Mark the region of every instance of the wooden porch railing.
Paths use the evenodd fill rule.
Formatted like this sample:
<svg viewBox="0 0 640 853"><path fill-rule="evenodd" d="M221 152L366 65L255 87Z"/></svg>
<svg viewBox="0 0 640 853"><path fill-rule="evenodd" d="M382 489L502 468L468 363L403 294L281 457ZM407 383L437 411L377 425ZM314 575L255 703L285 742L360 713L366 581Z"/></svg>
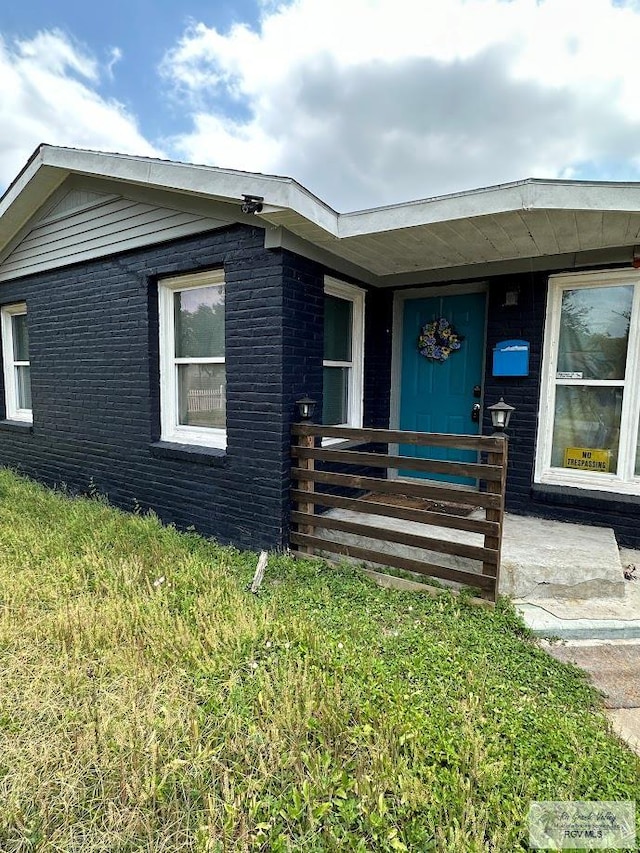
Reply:
<svg viewBox="0 0 640 853"><path fill-rule="evenodd" d="M483 598L495 601L498 595L507 459L507 442L504 436L469 436L327 426L300 423L293 426L294 445L291 451L294 459L291 521L296 528L290 534L290 543L301 553L329 552L368 562L455 582L478 589ZM355 512L482 534L482 544L472 544L428 536L408 530L393 530L358 521L335 518L329 513L317 513L318 507L346 509ZM369 539L477 561L478 570L454 568L410 557L336 541L317 535L319 530L336 531ZM384 478L390 470L410 471L473 478L483 484L483 491L469 491L436 484L431 480L405 480L381 478L364 473L348 473L354 466L360 469L384 469ZM485 509L485 518L475 518L427 509L414 508L362 499L366 492L426 499L437 503L462 504ZM412 445L473 450L486 455L486 462L460 462L424 459L389 452L391 446ZM349 442L348 447L316 446L321 438L342 439ZM331 492L316 489L318 485L331 488ZM386 452L377 452L381 445Z"/></svg>

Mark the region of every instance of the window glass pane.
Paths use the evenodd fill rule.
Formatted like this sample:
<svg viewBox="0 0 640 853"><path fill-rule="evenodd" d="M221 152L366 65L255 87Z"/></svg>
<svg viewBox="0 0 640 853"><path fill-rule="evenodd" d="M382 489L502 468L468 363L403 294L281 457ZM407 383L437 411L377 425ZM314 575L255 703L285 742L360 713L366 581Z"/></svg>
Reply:
<svg viewBox="0 0 640 853"><path fill-rule="evenodd" d="M223 357L225 348L224 325L224 285L218 285L209 287L188 289L174 293L175 336L176 358Z"/></svg>
<svg viewBox="0 0 640 853"><path fill-rule="evenodd" d="M323 396L323 424L327 425L344 424L348 422L348 392L350 368L334 367L324 367Z"/></svg>
<svg viewBox="0 0 640 853"><path fill-rule="evenodd" d="M628 338L634 286L616 286L568 290L563 293L557 372L562 373L575 373L577 378L603 380L624 379Z"/></svg>
<svg viewBox="0 0 640 853"><path fill-rule="evenodd" d="M225 364L182 364L177 366L178 374L178 390L179 424L190 426L224 428L226 424Z"/></svg>
<svg viewBox="0 0 640 853"><path fill-rule="evenodd" d="M583 470L616 473L620 431L620 423L623 393L621 388L584 386L557 386L551 466Z"/></svg>
<svg viewBox="0 0 640 853"><path fill-rule="evenodd" d="M16 361L29 361L29 345L26 313L22 315L13 315L12 320L14 359Z"/></svg>
<svg viewBox="0 0 640 853"><path fill-rule="evenodd" d="M324 359L335 361L351 361L352 341L351 343L353 305L350 301L325 294L324 341Z"/></svg>
<svg viewBox="0 0 640 853"><path fill-rule="evenodd" d="M30 366L20 366L15 368L16 374L17 408L32 410L32 405L30 379Z"/></svg>

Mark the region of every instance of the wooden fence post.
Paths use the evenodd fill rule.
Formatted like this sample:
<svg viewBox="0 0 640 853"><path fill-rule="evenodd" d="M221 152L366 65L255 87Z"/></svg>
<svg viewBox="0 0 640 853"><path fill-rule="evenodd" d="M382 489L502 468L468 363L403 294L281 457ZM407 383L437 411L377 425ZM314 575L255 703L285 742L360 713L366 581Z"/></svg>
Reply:
<svg viewBox="0 0 640 853"><path fill-rule="evenodd" d="M313 502L313 494L315 486L314 481L310 479L303 479L299 481L299 490L310 494L310 502L299 503L299 510L304 513L315 514L315 505ZM298 437L298 447L314 449L315 444L315 437L312 435L302 435ZM299 459L297 463L299 468L304 470L313 471L315 463L313 459ZM315 527L311 524L305 524L299 526L299 532L303 534L313 536ZM313 548L309 546L299 546L299 550L303 553L309 554L313 554Z"/></svg>
<svg viewBox="0 0 640 853"><path fill-rule="evenodd" d="M507 447L507 437L503 435L502 447L498 450L488 452L487 464L501 466L502 474L500 481L487 481L487 493L501 495L500 508L487 508L486 513L487 521L495 522L499 524L498 536L485 535L484 546L498 552L497 564L483 563L482 573L495 576L493 595L490 590L483 591L482 597L492 598L497 603L498 595L501 555L501 547L503 532L504 508L506 481Z"/></svg>

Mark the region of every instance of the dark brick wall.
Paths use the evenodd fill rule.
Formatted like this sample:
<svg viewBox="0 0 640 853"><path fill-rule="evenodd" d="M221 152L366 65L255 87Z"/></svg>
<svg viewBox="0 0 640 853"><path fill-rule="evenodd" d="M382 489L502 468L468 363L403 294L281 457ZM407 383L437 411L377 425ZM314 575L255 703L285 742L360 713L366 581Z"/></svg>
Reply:
<svg viewBox="0 0 640 853"><path fill-rule="evenodd" d="M533 467L536 438L543 331L546 306L547 275L524 275L495 280L491 282L488 298L488 313L483 432L489 435L492 431L491 419L486 407L495 403L503 396L506 402L516 407L510 431L508 480L507 484L508 508L512 511L527 511L533 477ZM500 340L523 339L530 342L529 377L492 377L493 349ZM519 289L518 307L504 307L505 291L510 288Z"/></svg>
<svg viewBox="0 0 640 853"><path fill-rule="evenodd" d="M323 378L322 367L324 336L324 273L363 287L359 282L344 277L315 263L289 252L283 252L283 316L284 338L283 387L285 419L283 423L282 444L284 483L283 503L285 523L289 516L289 510L290 426L297 418L296 400L305 395L317 400L316 421L321 419ZM365 352L364 375L364 426L388 428L391 357L392 293L365 288ZM359 468L330 465L330 469L380 477L381 469ZM326 491L344 493L340 489L326 487ZM323 491L324 487L318 485L318 491Z"/></svg>
<svg viewBox="0 0 640 853"><path fill-rule="evenodd" d="M323 295L325 268L289 252L265 251L260 228L233 227L25 278L0 286L0 305L26 300L28 306L34 423L32 429L0 423L0 464L11 466L50 485L64 485L77 492L98 491L123 508L152 508L162 519L246 548L279 548L287 545L289 507L291 422L297 418L295 400L307 393L322 403ZM159 444L160 420L157 280L163 276L224 266L226 288L227 452ZM366 309L366 424L388 425L390 322L389 295L368 291ZM0 401L5 400L0 374Z"/></svg>
<svg viewBox="0 0 640 853"><path fill-rule="evenodd" d="M317 414L322 412L322 366L324 339L323 325L324 305L324 270L320 265L285 250L283 254L283 308L284 352L282 381L285 407L289 417L283 424L283 459L287 463L290 455L290 424L297 419L297 408L294 402L304 396L308 396L317 401Z"/></svg>
<svg viewBox="0 0 640 853"><path fill-rule="evenodd" d="M244 547L281 547L287 544L289 503L290 425L297 418L295 400L307 393L322 403L323 277L332 271L289 252L265 251L261 228L233 227L13 281L0 286L0 304L27 301L31 349L34 429L0 426L0 464L12 466L49 484L64 484L79 492L92 488L107 495L116 506L153 508L163 519ZM532 485L547 275L537 274L497 278L490 283L485 406L503 396L517 408L511 431L508 506L511 511L614 527L622 544L640 545L639 500ZM159 398L157 278L223 265L226 279L228 446L226 453L159 446ZM392 291L367 289L364 426L388 428L391 375ZM531 375L521 380L491 376L491 353L498 340L515 337L531 341ZM506 287L519 287L518 307L503 307ZM485 414L484 431L492 429Z"/></svg>
<svg viewBox="0 0 640 853"><path fill-rule="evenodd" d="M283 378L285 398L289 394L289 405L292 418L296 415L295 400L305 393L318 401L317 418L322 414L322 385L324 273L364 288L366 292L365 305L364 407L363 424L369 427L388 428L391 372L392 318L393 295L391 291L367 288L358 281L340 275L313 262L288 252L284 252L283 266L284 350L284 367Z"/></svg>
<svg viewBox="0 0 640 853"><path fill-rule="evenodd" d="M389 290L371 290L367 293L365 323L365 370L364 393L364 425L373 428L389 429L390 411L391 367L393 308L393 292Z"/></svg>
<svg viewBox="0 0 640 853"><path fill-rule="evenodd" d="M533 479L539 402L542 349L548 279L547 273L496 278L490 284L487 344L487 368L485 380L485 406L495 403L501 395L516 408L510 431L509 464L507 490L507 509L514 513L534 515L565 521L614 528L619 544L640 548L640 498L633 496L616 496L611 494L564 487L534 485ZM519 337L531 342L530 375L522 378L492 377L492 351L497 341ZM504 293L514 287L519 288L518 307L504 307ZM491 432L491 422L485 409L484 432Z"/></svg>
<svg viewBox="0 0 640 853"><path fill-rule="evenodd" d="M152 508L165 520L183 527L193 525L204 533L243 547L277 547L283 544L283 389L282 256L263 249L263 232L258 228L234 227L14 281L0 286L1 303L28 302L34 419L33 431L0 428L0 464L13 466L49 484L66 484L74 490L86 491L91 485L118 506ZM224 265L226 286L228 453L173 452L170 448L152 447L159 437L157 278L162 276Z"/></svg>

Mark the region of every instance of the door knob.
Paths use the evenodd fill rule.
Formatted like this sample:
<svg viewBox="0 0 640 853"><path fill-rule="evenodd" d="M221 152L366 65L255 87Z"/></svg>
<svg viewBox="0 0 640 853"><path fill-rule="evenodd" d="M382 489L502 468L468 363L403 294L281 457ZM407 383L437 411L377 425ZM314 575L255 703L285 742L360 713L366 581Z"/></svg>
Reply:
<svg viewBox="0 0 640 853"><path fill-rule="evenodd" d="M480 418L480 413L481 407L479 403L475 403L472 407L471 414L471 418L473 422L479 422Z"/></svg>

